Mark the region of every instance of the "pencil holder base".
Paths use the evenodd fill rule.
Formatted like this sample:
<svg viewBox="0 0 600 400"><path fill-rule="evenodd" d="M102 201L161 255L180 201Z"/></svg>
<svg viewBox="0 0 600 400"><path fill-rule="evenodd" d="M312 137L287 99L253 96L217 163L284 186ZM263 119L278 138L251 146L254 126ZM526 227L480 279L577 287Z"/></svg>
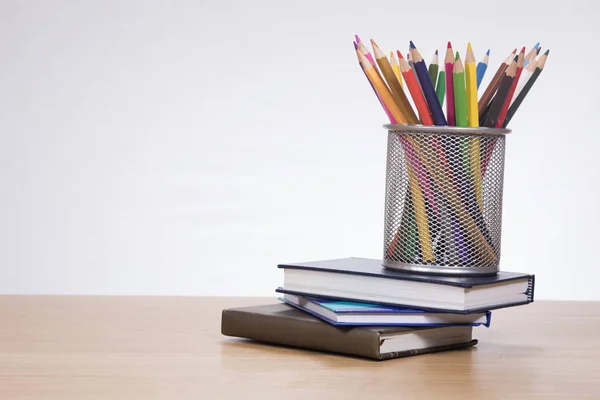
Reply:
<svg viewBox="0 0 600 400"><path fill-rule="evenodd" d="M498 268L494 266L474 268L466 268L458 266L434 266L432 267L424 265L409 264L400 262L396 262L385 260L382 264L385 268L406 272L430 275L457 276L486 276L498 274Z"/></svg>

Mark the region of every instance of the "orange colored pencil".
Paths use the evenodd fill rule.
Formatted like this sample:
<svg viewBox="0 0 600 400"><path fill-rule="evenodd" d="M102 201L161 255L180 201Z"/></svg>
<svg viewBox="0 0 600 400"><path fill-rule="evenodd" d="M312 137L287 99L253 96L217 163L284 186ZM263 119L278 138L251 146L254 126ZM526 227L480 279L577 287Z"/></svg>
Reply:
<svg viewBox="0 0 600 400"><path fill-rule="evenodd" d="M406 118L402 113L399 107L396 103L389 88L387 86L371 62L359 50L355 50L363 67L368 79L374 87L377 94L387 107L395 120L397 124L407 124Z"/></svg>
<svg viewBox="0 0 600 400"><path fill-rule="evenodd" d="M409 90L413 99L414 104L418 111L420 119L423 125L433 125L433 121L428 106L413 70L409 65L402 55L400 51L397 51L399 59L400 67L405 83Z"/></svg>

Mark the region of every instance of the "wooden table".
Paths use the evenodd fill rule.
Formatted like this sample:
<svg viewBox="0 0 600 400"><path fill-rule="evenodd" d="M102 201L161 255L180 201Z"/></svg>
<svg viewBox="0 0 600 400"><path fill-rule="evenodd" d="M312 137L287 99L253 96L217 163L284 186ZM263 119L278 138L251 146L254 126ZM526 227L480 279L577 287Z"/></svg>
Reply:
<svg viewBox="0 0 600 400"><path fill-rule="evenodd" d="M549 397L565 399L600 399L600 303L562 302L542 302L493 312L492 328L478 327L474 333L480 344L469 350L424 355L380 362L267 345L221 336L220 331L221 309L268 302L276 299L240 298L30 296L0 296L0 399L78 399L143 400L220 399L402 399L413 398L436 399L525 399Z"/></svg>

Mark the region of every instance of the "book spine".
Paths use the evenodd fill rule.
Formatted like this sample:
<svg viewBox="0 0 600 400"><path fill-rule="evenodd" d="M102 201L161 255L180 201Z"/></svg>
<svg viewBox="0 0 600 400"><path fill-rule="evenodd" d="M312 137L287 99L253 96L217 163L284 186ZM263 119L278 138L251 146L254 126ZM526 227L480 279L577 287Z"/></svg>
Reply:
<svg viewBox="0 0 600 400"><path fill-rule="evenodd" d="M533 275L529 278L527 294L529 302L533 302L534 300L534 296L535 280L535 276Z"/></svg>
<svg viewBox="0 0 600 400"><path fill-rule="evenodd" d="M379 347L379 335L377 331L336 327L316 319L311 324L304 320L299 320L292 318L286 318L283 314L270 315L247 313L225 309L222 313L221 333L226 336L231 336L245 338L263 342L299 348L359 356L379 360L380 356Z"/></svg>
<svg viewBox="0 0 600 400"><path fill-rule="evenodd" d="M418 349L410 350L402 352L395 352L385 353L381 355L381 360L385 360L389 359L409 357L412 356L445 351L461 349L476 345L479 341L477 339L473 339L468 342L449 345L433 347L422 349Z"/></svg>

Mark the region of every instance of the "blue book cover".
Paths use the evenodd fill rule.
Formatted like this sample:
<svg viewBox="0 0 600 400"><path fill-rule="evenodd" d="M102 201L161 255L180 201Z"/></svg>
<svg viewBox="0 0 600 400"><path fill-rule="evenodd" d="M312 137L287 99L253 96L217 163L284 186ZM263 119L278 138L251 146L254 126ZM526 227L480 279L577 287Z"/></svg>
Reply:
<svg viewBox="0 0 600 400"><path fill-rule="evenodd" d="M491 322L491 311L471 314L438 313L415 309L410 309L377 304L351 301L335 300L287 293L279 299L288 304L311 314L333 325L346 326L463 326L482 326L489 327Z"/></svg>

